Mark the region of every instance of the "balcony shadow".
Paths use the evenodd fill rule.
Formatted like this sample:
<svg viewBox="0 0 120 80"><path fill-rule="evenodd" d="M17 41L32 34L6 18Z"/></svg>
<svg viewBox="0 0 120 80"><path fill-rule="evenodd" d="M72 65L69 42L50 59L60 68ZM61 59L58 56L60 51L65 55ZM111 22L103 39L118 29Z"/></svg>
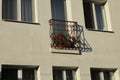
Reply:
<svg viewBox="0 0 120 80"><path fill-rule="evenodd" d="M91 52L92 50L92 48L89 43L85 37L84 30L83 31L83 26L79 25L78 26L79 30L78 28L79 32L81 32L81 33L80 37L79 37L81 41L81 45L80 54L83 52Z"/></svg>

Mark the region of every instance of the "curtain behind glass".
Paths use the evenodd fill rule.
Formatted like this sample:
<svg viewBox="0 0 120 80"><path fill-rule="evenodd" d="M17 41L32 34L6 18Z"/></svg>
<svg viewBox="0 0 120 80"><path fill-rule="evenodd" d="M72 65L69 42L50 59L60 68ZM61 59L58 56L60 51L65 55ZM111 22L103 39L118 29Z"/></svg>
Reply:
<svg viewBox="0 0 120 80"><path fill-rule="evenodd" d="M99 71L97 70L91 70L91 80L100 80Z"/></svg>
<svg viewBox="0 0 120 80"><path fill-rule="evenodd" d="M95 28L94 23L93 17L93 13L90 11L92 11L92 7L90 3L86 2L83 2L84 11L85 23L86 28L93 29Z"/></svg>
<svg viewBox="0 0 120 80"><path fill-rule="evenodd" d="M2 80L17 80L17 69L3 69L2 72Z"/></svg>
<svg viewBox="0 0 120 80"><path fill-rule="evenodd" d="M32 0L21 0L21 17L22 21L32 22Z"/></svg>
<svg viewBox="0 0 120 80"><path fill-rule="evenodd" d="M63 8L65 8L64 4L64 0L51 0L51 4L52 14L52 19L59 20L65 20L65 9ZM65 31L65 23L64 22L60 23L61 22L56 22L53 26L53 32L56 33L60 33Z"/></svg>
<svg viewBox="0 0 120 80"><path fill-rule="evenodd" d="M62 70L53 70L53 80L63 80L63 77Z"/></svg>
<svg viewBox="0 0 120 80"><path fill-rule="evenodd" d="M74 80L73 77L73 75L72 70L66 70L66 77L67 79L65 80Z"/></svg>
<svg viewBox="0 0 120 80"><path fill-rule="evenodd" d="M104 80L111 80L110 77L110 72L109 71L105 71L104 74Z"/></svg>
<svg viewBox="0 0 120 80"><path fill-rule="evenodd" d="M16 20L16 11L17 13L16 6L16 2L17 4L16 0L2 0L2 18L5 19L9 19Z"/></svg>
<svg viewBox="0 0 120 80"><path fill-rule="evenodd" d="M34 70L35 69L23 69L23 74L22 72L23 76L23 80L34 80L35 79Z"/></svg>
<svg viewBox="0 0 120 80"><path fill-rule="evenodd" d="M52 18L54 19L61 20L65 20L65 14L64 10L65 12L64 7L64 0L51 0L51 4L52 12Z"/></svg>
<svg viewBox="0 0 120 80"><path fill-rule="evenodd" d="M98 30L103 30L104 29L103 18L102 12L101 5L99 5L95 4L95 8L96 16L97 20L96 18L97 22L97 26Z"/></svg>

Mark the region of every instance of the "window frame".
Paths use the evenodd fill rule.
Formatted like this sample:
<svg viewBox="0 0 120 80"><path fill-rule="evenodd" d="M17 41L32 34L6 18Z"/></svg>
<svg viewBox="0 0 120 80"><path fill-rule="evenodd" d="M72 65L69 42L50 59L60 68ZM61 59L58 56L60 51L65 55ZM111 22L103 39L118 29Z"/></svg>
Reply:
<svg viewBox="0 0 120 80"><path fill-rule="evenodd" d="M31 4L32 2L31 6L32 14L31 12L32 16L32 21L26 21L28 20L24 21L23 22L22 17L21 13L22 15L21 5L22 7L21 0L17 0L15 3L16 8L15 13L16 19L8 19L3 17L4 11L3 13L4 9L3 11L4 7L2 9L2 20L9 21L17 22L30 23L38 23L38 20L37 15L38 17L37 10L37 0L31 0ZM2 6L4 6L3 3Z"/></svg>
<svg viewBox="0 0 120 80"><path fill-rule="evenodd" d="M104 80L107 77L107 79L110 79L110 80L119 80L120 79L120 77L118 76L119 75L119 69L116 69L116 68L90 68L90 75L91 75L91 80L93 80L97 78L98 80ZM96 76L93 76L93 75L96 75ZM100 77L98 78L98 77ZM92 79L92 78L94 78ZM95 73L94 72L95 72ZM94 73L94 74L93 73ZM106 74L107 73L107 74ZM109 77L108 77L109 76Z"/></svg>
<svg viewBox="0 0 120 80"><path fill-rule="evenodd" d="M15 77L19 80L23 80L25 77L24 72L26 72L26 70L30 71L30 74L29 75L33 74L32 77L30 77L27 75L28 78L32 78L32 80L40 80L38 79L39 75L39 66L35 65L2 65L1 71L2 73L1 78L3 79L4 78L3 75L5 76L7 74L3 73L5 69L6 70L11 70L9 71L15 70L12 72L16 71L16 73L13 73L17 76L13 76L12 74L12 77ZM9 77L11 77L10 74ZM31 71L32 71L32 72L31 73ZM23 77L23 75L24 75L24 76Z"/></svg>
<svg viewBox="0 0 120 80"><path fill-rule="evenodd" d="M71 80L77 80L75 79L79 76L77 76L78 72L78 68L68 67L53 67L53 71L52 69L53 73L53 75L55 70L56 72L58 70L62 72L62 78L60 79L65 80L67 80L68 76L67 78L68 73L67 75L68 71L72 71L72 77L73 79ZM53 80L54 80L54 75L53 76Z"/></svg>
<svg viewBox="0 0 120 80"><path fill-rule="evenodd" d="M67 0L63 0L63 4L64 12L64 20L67 21L69 20L72 21L72 12L71 5L71 1ZM51 18L53 19L52 4L52 0L50 0L51 2ZM63 19L59 19L57 20L61 20ZM59 16L59 15L58 14L58 16Z"/></svg>
<svg viewBox="0 0 120 80"><path fill-rule="evenodd" d="M91 3L92 4L93 14L93 18L95 25L94 23L95 27L95 30L107 30L107 24L106 17L107 19L105 9L105 4L101 4ZM99 6L100 8L101 13L99 13L103 16L101 16L102 20L102 24L103 26L102 27L100 26L102 28L104 29L99 29L99 27L97 21L97 20L101 20L97 18L97 15L99 14L97 14L95 5Z"/></svg>
<svg viewBox="0 0 120 80"><path fill-rule="evenodd" d="M94 26L87 27L86 24L87 24L85 20L85 23L86 29L90 30L99 31L104 31L102 32L106 31L104 32L108 31L112 31L111 22L110 13L108 5L108 2L100 3L98 3L86 1L83 0L83 4L84 16L84 21L85 19L85 15L86 17L84 7L84 3L89 3L91 5L90 10L91 8L91 12L90 12L92 15L91 20L92 18L93 23L90 23ZM104 26L102 28L104 29L98 29L97 23L97 19L96 14L95 5L99 5L101 7L102 15L103 20L102 21Z"/></svg>

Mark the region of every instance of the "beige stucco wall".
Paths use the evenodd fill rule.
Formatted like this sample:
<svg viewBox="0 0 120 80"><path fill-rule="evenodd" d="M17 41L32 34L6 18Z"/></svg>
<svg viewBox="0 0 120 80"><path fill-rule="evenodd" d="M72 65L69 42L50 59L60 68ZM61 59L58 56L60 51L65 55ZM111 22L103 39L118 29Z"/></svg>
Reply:
<svg viewBox="0 0 120 80"><path fill-rule="evenodd" d="M93 49L92 52L83 52L82 55L60 54L55 53L51 53L50 41L49 32L49 24L48 22L50 18L51 20L51 15L50 0L37 0L38 8L38 22L41 25L22 23L14 22L10 22L2 20L0 16L0 64L24 65L39 65L40 67L40 80L52 80L52 66L59 66L78 67L80 70L80 76L81 80L90 80L90 69L91 67L100 68L120 68L119 60L120 54L120 48L119 50L120 44L120 33L119 29L120 23L120 15L119 17L120 12L119 10L120 4L119 6L120 1L118 0L108 0L108 4L109 4L112 26L114 33L103 32L93 31L88 31L85 27L83 11L82 6L82 0L71 0L72 10L72 20L76 21L81 25L84 27L85 36L87 40ZM0 14L1 16L1 5L0 7ZM0 6L1 4L1 0L0 2Z"/></svg>

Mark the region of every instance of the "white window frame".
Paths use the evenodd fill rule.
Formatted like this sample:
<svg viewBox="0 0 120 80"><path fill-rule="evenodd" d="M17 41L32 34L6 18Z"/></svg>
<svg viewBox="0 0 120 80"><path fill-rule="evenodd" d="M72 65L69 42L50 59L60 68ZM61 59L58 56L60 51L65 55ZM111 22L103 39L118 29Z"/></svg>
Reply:
<svg viewBox="0 0 120 80"><path fill-rule="evenodd" d="M100 80L104 80L104 71L108 71L110 74L110 80L119 80L120 78L119 73L119 69L113 69L109 68L111 69L104 68L106 69L102 69L98 68L100 69L96 68L92 68L95 70L100 70L100 72L98 72L100 79ZM91 80L92 80L92 79L91 78Z"/></svg>
<svg viewBox="0 0 120 80"><path fill-rule="evenodd" d="M71 0L62 0L64 1L64 5L62 6L64 6L64 10L65 20L68 21L66 20L71 21L72 21L72 15L71 4ZM52 11L51 14L52 16ZM52 5L52 4L51 3L51 5ZM51 6L51 8L52 8L52 7Z"/></svg>
<svg viewBox="0 0 120 80"><path fill-rule="evenodd" d="M91 6L92 10L93 11L91 11L93 16L94 26L95 31L96 30L107 31L112 31L112 27L111 22L110 13L109 9L108 2L104 3L101 3L89 2L90 3L92 7ZM101 5L102 12L103 24L104 25L102 30L100 29L98 29L97 22L96 14L95 9L95 4L97 4Z"/></svg>
<svg viewBox="0 0 120 80"><path fill-rule="evenodd" d="M107 18L105 10L105 5L102 5L100 6L102 11L103 24L104 26L103 27L104 29L102 30L109 30L107 28L108 24L107 26L107 19L106 21ZM93 17L94 22L95 30L99 30L97 24L97 20L96 15L97 13L95 11L95 3L91 3L92 5L93 16L94 18Z"/></svg>
<svg viewBox="0 0 120 80"><path fill-rule="evenodd" d="M61 67L53 67L53 70L61 70L62 71L62 75L63 75L63 80L67 80L67 73L66 72L67 72L67 70L71 70L72 71L72 74L74 79L73 80L80 80L79 73L80 73L78 68L69 68L69 67L68 68L65 67L65 68L63 67L61 68ZM55 68L55 69L54 69ZM57 68L57 69L56 69Z"/></svg>
<svg viewBox="0 0 120 80"><path fill-rule="evenodd" d="M0 6L0 16L1 14L0 19L1 21L2 19L2 6ZM0 0L0 5L2 5L2 0Z"/></svg>
<svg viewBox="0 0 120 80"><path fill-rule="evenodd" d="M2 68L7 69L17 69L17 76L18 80L23 80L23 73L22 73L24 69L30 69L34 70L34 80L40 80L40 67L35 65L8 65L4 64L6 65L2 65L0 69L1 69L2 72ZM2 76L1 73L0 76Z"/></svg>
<svg viewBox="0 0 120 80"><path fill-rule="evenodd" d="M21 16L22 12L21 14L21 0L17 0L16 3L17 11L16 12L16 16L17 20L15 21L25 22L34 23L38 23L38 17L36 16L38 16L37 12L38 14L37 9L38 11L37 6L37 0L32 0L32 14L33 18L32 16L32 22L26 21L22 21ZM13 21L14 21L14 20L13 19Z"/></svg>
<svg viewBox="0 0 120 80"><path fill-rule="evenodd" d="M69 21L72 21L72 7L71 3L72 5L71 0L66 0L64 1L65 13L65 19Z"/></svg>
<svg viewBox="0 0 120 80"><path fill-rule="evenodd" d="M36 0L32 0L32 14L33 18L32 16L32 22L37 23L38 22L37 13L37 1ZM17 19L18 21L22 21L21 18L21 0L17 0Z"/></svg>
<svg viewBox="0 0 120 80"><path fill-rule="evenodd" d="M104 8L106 15L105 13L106 19L106 23L107 29L108 31L112 31L112 30L111 17L110 16L109 5L107 1L105 5L104 4Z"/></svg>

